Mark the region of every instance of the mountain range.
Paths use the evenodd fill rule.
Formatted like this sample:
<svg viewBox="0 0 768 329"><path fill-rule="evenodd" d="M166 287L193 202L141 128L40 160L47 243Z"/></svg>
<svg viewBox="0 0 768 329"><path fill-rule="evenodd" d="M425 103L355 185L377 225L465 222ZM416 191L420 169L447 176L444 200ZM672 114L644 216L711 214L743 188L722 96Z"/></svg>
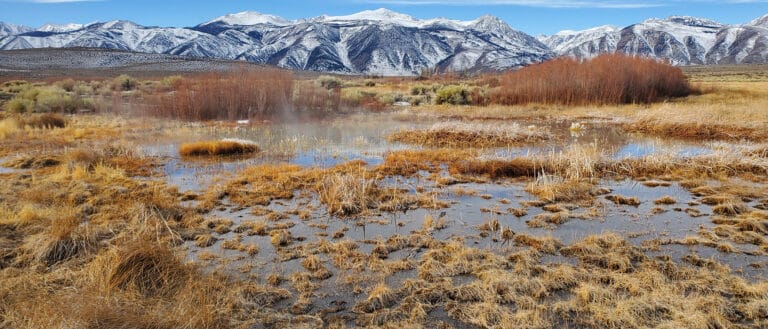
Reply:
<svg viewBox="0 0 768 329"><path fill-rule="evenodd" d="M155 53L197 57L248 61L299 70L308 70L348 74L392 75L414 75L425 69L444 71L485 71L515 68L560 56L569 56L582 59L613 52L646 56L666 60L676 65L768 63L768 14L742 25L728 25L701 18L675 16L664 19L651 19L625 27L602 26L581 31L563 31L550 36L534 37L513 28L497 17L483 16L470 22L439 18L423 20L385 9L377 9L344 16L321 16L307 19L291 20L255 12L244 12L222 16L196 26L183 28L142 26L129 21L114 21L85 24L47 25L35 28L0 22L0 50L44 48L105 48L146 53Z"/></svg>

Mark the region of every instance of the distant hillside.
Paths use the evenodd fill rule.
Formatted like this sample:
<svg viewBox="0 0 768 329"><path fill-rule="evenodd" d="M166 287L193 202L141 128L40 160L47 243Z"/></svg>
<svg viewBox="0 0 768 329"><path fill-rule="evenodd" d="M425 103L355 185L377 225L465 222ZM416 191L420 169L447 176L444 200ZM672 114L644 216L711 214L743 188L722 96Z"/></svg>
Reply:
<svg viewBox="0 0 768 329"><path fill-rule="evenodd" d="M85 47L225 60L245 60L253 63L275 65L289 69L354 74L397 75L414 75L425 69L436 69L440 71L491 71L515 68L560 56L590 58L602 53L618 52L663 59L677 65L768 63L768 14L741 25L727 25L701 18L676 16L665 19L651 19L622 28L606 26L580 31L563 31L551 36L534 37L513 28L499 18L487 15L471 21L460 21L440 18L423 20L385 9L378 9L345 16L321 16L307 19L291 20L255 12L244 12L222 16L192 27L182 28L142 26L128 21L114 21L84 25L79 24L45 25L37 29L0 22L0 50Z"/></svg>

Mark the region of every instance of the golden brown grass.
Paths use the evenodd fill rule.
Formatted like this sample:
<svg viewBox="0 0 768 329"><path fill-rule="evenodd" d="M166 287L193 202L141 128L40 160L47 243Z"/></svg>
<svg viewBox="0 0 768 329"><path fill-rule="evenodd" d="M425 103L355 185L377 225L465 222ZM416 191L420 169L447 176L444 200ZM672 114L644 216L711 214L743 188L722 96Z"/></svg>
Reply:
<svg viewBox="0 0 768 329"><path fill-rule="evenodd" d="M419 130L407 130L395 132L386 138L391 142L397 142L432 147L457 148L478 148L501 147L545 141L551 138L548 133L532 128L525 128L517 124L506 124L508 125L453 122L436 123L427 129Z"/></svg>
<svg viewBox="0 0 768 329"><path fill-rule="evenodd" d="M247 211L258 219L236 223L180 205L181 194L158 179L134 178L132 172L152 161L126 151L101 151L94 145L132 134L121 126L96 127L74 118L68 127L56 130L22 129L2 140L2 152L37 151L18 155L32 170L0 175L0 310L0 325L12 328L70 327L160 328L343 327L351 323L361 327L442 327L445 320L455 326L552 328L697 327L766 327L765 303L768 287L763 281L750 282L717 261L688 255L681 261L652 256L617 234L590 236L566 246L552 237L514 232L501 220L487 219L486 234L499 243L490 248L474 248L466 237L436 238L443 217L425 217L421 230L370 240L371 248L361 248L346 225L331 233L337 240L309 242L289 232L294 224L284 218L298 214L283 204ZM329 197L322 204L338 214L393 209L434 206L439 203L430 186L418 188L415 195L387 187L392 176L429 172L447 185L491 178L524 177L523 184L535 179L584 185L584 190L534 181L529 190L541 189L541 199L565 200L595 188L600 179L622 177L659 177L667 181L684 180L680 185L702 196L701 201L724 210L711 218L715 228L700 230L699 236L677 242L751 255L768 252L766 214L744 206L742 199L765 200L764 190L741 187L731 176L760 180L766 174L764 162L749 157L716 155L682 160L664 156L617 160L600 154L597 146L555 154L508 159L484 159L473 151L440 150L391 152L382 165L371 168L358 161L329 168L306 168L290 165L265 165L248 168L198 198L202 208L231 201L237 208L270 203L279 199ZM194 258L178 247L185 239L190 249L209 244L215 235L250 263L234 266L244 273L205 269L184 259L210 260L209 265L223 265L233 261L210 251L197 252ZM547 208L531 221L547 227L590 216L566 205L549 205L538 201L521 205ZM266 276L285 269L261 268L257 244L245 245L245 238L272 244L261 256L283 260L298 259L298 271ZM353 296L349 305L328 303L327 289ZM325 229L332 224L311 218L300 224ZM78 146L66 152L50 152L62 146ZM237 234L232 239L216 235L232 230ZM525 217L525 207L509 211ZM678 103L651 105L648 111ZM594 109L623 113L629 109ZM563 109L564 116L576 110Z"/></svg>
<svg viewBox="0 0 768 329"><path fill-rule="evenodd" d="M383 163L376 168L376 172L382 175L389 176L402 176L409 177L421 171L426 171L436 173L441 172L441 165L448 165L457 163L466 159L474 157L477 153L473 151L461 149L446 149L425 150L415 150L393 151L385 154Z"/></svg>
<svg viewBox="0 0 768 329"><path fill-rule="evenodd" d="M70 156L81 160L22 175L5 175L1 178L5 187L0 208L19 215L6 217L0 224L0 274L3 284L0 288L0 316L4 327L29 328L72 326L86 328L200 328L249 326L257 321L244 315L254 312L244 294L245 283L233 285L229 277L203 273L196 265L185 264L181 253L174 247L182 236L194 237L184 231L198 229L201 221L194 213L181 207L173 190L159 182L135 180L126 176L123 171L98 163L89 165L88 157ZM248 296L253 296L257 290L269 291L251 284Z"/></svg>
<svg viewBox="0 0 768 329"><path fill-rule="evenodd" d="M185 156L225 156L250 154L258 152L259 150L258 146L254 143L249 141L225 139L226 140L214 141L209 141L186 143L180 145L179 150L180 155Z"/></svg>
<svg viewBox="0 0 768 329"><path fill-rule="evenodd" d="M677 203L676 199L670 196L666 195L660 198L655 200L654 199L654 203L658 205L669 205Z"/></svg>

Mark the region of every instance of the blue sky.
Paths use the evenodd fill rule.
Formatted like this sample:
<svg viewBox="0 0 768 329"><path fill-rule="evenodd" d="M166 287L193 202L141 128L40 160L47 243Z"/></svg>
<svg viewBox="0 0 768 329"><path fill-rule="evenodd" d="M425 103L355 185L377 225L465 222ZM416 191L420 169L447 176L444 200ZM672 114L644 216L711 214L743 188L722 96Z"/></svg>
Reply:
<svg viewBox="0 0 768 329"><path fill-rule="evenodd" d="M36 27L46 23L85 23L118 19L127 19L143 25L154 26L193 26L221 15L249 10L276 15L291 19L319 16L323 14L344 15L364 10L384 7L420 18L446 17L455 19L470 20L485 14L497 15L515 28L530 34L551 34L564 29L576 30L608 24L622 27L652 17L667 17L673 15L686 15L704 17L731 24L745 23L768 13L768 0L698 0L690 1L668 0L493 0L345 0L306 1L292 0L264 1L228 0L210 1L166 0L0 0L0 21Z"/></svg>

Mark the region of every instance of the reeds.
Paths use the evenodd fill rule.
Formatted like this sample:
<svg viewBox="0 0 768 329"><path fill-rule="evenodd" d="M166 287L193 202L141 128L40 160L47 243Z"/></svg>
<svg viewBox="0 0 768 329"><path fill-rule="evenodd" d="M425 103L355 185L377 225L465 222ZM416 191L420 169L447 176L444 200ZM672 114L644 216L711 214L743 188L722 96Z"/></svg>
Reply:
<svg viewBox="0 0 768 329"><path fill-rule="evenodd" d="M669 98L686 96L692 91L681 69L648 58L634 57L618 54L607 54L581 62L568 58L560 58L504 74L501 79L500 86L491 97L492 102L509 105L535 103L573 105L602 104L619 104L650 103Z"/></svg>
<svg viewBox="0 0 768 329"><path fill-rule="evenodd" d="M240 69L225 73L213 73L192 77L184 78L173 84L173 91L166 94L155 95L151 100L151 104L145 108L146 115L196 121L221 119L234 120L240 120L281 115L287 112L291 102L293 91L293 78L291 73L283 70L262 68L258 69L240 68Z"/></svg>

